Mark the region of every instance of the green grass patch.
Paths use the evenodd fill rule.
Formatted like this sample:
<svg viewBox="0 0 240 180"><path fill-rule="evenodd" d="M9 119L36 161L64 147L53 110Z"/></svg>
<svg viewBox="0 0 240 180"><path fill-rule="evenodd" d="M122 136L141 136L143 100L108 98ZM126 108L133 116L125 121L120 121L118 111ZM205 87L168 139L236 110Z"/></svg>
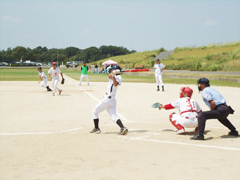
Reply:
<svg viewBox="0 0 240 180"><path fill-rule="evenodd" d="M36 68L0 68L0 81L39 81L39 77L38 72ZM155 83L155 77L151 76L142 76L124 75L123 73L122 78L123 78L123 82L144 83ZM198 78L194 79L174 78L165 78L163 75L163 79L164 83L183 84L196 84ZM100 74L88 73L90 82L106 82L108 81L107 76L106 74ZM212 80L211 81L211 85L223 86L236 87L240 87L240 83L226 81ZM77 80L79 80L81 75L81 72L77 69L62 69L62 72L67 75ZM49 68L42 68L46 75L47 73Z"/></svg>

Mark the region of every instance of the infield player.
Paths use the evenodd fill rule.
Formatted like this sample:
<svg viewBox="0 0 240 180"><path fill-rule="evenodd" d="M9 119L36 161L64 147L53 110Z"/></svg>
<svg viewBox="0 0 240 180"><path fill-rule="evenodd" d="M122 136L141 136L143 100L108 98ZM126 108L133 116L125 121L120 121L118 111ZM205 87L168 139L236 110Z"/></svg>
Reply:
<svg viewBox="0 0 240 180"><path fill-rule="evenodd" d="M204 132L206 121L206 120L211 119L216 119L231 131L227 134L230 135L235 136L239 136L238 131L236 131L236 129L227 118L230 113L233 114L234 110L229 106L227 106L225 98L215 89L210 87L210 84L208 79L206 78L202 78L197 81L199 91L202 91L202 96L203 100L205 103L210 109L210 111L204 111L199 114L198 119L198 127L199 133L191 138L191 140L204 140Z"/></svg>
<svg viewBox="0 0 240 180"><path fill-rule="evenodd" d="M99 113L105 110L107 110L110 116L115 123L121 128L120 133L118 134L123 135L127 134L128 130L122 123L120 119L118 117L116 113L116 100L115 98L118 86L121 85L122 79L121 75L120 74L121 68L117 65L113 65L110 70L110 74L108 76L109 81L105 92L103 100L93 109L93 113L94 129L89 133L100 133L101 131L99 127Z"/></svg>
<svg viewBox="0 0 240 180"><path fill-rule="evenodd" d="M48 78L50 81L50 75L52 76L52 80L53 92L53 96L55 96L56 89L58 90L59 94L60 95L62 91L61 89L57 87L57 85L59 81L59 73L61 76L63 81L63 78L64 80L63 75L60 69L56 67L58 66L57 65L55 61L54 63L53 61L52 66L49 70L48 73Z"/></svg>
<svg viewBox="0 0 240 180"><path fill-rule="evenodd" d="M156 64L154 66L155 72L155 76L157 87L157 91L160 91L159 86L160 83L162 87L162 91L164 91L164 86L162 78L162 73L165 68L165 65L159 62L161 61L158 59L156 59Z"/></svg>
<svg viewBox="0 0 240 180"><path fill-rule="evenodd" d="M174 113L170 114L169 118L174 127L178 128L177 129L176 133L178 134L183 133L185 132L185 128L195 128L195 132L197 133L198 119L198 114L202 111L198 103L193 99L191 97L193 93L193 91L191 88L187 87L183 87L182 89L181 87L180 98L173 102L164 106L162 105L159 106L159 110L163 108L167 110L177 108L179 108L180 115L178 115Z"/></svg>
<svg viewBox="0 0 240 180"><path fill-rule="evenodd" d="M47 86L48 79L47 78L47 77L44 72L43 72L41 67L38 67L38 70L40 79L39 84L40 82L41 87L45 87L47 90L48 91L53 91L48 87L50 86Z"/></svg>
<svg viewBox="0 0 240 180"><path fill-rule="evenodd" d="M83 77L87 78L86 79L89 86L90 84L89 85L88 72L88 68L89 70L88 65L87 67L85 62L83 62L83 66L81 67L81 71L82 71L79 83L79 85L80 87Z"/></svg>

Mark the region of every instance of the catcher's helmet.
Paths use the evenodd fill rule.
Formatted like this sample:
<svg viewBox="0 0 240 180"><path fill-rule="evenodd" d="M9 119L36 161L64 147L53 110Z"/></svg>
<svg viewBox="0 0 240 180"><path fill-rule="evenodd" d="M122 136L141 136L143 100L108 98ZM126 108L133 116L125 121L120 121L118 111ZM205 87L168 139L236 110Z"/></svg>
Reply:
<svg viewBox="0 0 240 180"><path fill-rule="evenodd" d="M38 71L39 69L42 70L42 68L40 67L38 67Z"/></svg>
<svg viewBox="0 0 240 180"><path fill-rule="evenodd" d="M186 93L188 97L192 98L191 97L193 93L193 90L191 88L187 87L182 87L181 89L180 98L184 97L183 96L183 93Z"/></svg>
<svg viewBox="0 0 240 180"><path fill-rule="evenodd" d="M116 70L117 70L117 69L121 71L121 67L117 65L111 65L113 66L109 69L109 73L111 73L111 71Z"/></svg>

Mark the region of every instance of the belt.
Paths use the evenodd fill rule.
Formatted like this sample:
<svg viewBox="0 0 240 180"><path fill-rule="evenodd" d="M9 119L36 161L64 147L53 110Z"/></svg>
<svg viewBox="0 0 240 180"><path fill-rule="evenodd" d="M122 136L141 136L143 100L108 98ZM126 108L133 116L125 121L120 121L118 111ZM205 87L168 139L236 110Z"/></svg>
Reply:
<svg viewBox="0 0 240 180"><path fill-rule="evenodd" d="M180 113L180 115L187 112L198 112L194 110L193 111L191 110L187 110L189 111L184 111Z"/></svg>
<svg viewBox="0 0 240 180"><path fill-rule="evenodd" d="M216 110L219 106L225 105L223 106L227 106L227 104L225 102L224 104L220 104L216 106L215 107Z"/></svg>

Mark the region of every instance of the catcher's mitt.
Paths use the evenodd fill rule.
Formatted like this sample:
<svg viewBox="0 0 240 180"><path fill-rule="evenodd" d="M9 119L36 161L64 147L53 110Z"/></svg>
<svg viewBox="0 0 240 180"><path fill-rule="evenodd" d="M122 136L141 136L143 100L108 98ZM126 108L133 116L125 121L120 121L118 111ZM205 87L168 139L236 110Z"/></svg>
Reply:
<svg viewBox="0 0 240 180"><path fill-rule="evenodd" d="M162 106L162 104L157 102L158 103L155 103L150 107L155 108L159 108L159 110L161 110L160 106Z"/></svg>
<svg viewBox="0 0 240 180"><path fill-rule="evenodd" d="M64 77L61 82L61 84L64 84L65 80Z"/></svg>

